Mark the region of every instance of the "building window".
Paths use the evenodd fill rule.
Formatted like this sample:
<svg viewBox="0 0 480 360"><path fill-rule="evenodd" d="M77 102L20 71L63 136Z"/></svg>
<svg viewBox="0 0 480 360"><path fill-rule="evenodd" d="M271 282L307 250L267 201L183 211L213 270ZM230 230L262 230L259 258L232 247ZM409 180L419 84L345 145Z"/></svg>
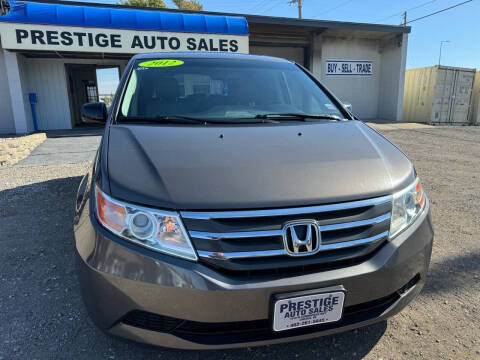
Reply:
<svg viewBox="0 0 480 360"><path fill-rule="evenodd" d="M98 92L96 84L93 82L89 82L86 84L86 88L87 100L89 103L94 102L98 102Z"/></svg>

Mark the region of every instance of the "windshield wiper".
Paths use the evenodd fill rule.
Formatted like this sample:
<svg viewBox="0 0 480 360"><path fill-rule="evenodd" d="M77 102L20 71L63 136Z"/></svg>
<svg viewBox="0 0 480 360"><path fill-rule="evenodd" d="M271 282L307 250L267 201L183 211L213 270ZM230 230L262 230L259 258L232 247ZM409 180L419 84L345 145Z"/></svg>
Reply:
<svg viewBox="0 0 480 360"><path fill-rule="evenodd" d="M254 117L257 119L270 119L274 118L281 121L281 118L290 119L294 118L295 119L305 120L310 118L311 119L319 119L334 120L338 121L343 120L339 116L331 114L318 114L298 113L268 113L264 114L258 114Z"/></svg>
<svg viewBox="0 0 480 360"><path fill-rule="evenodd" d="M210 121L199 118L183 116L175 115L161 115L163 116L147 117L120 117L117 119L121 122L127 122L150 123L168 123L189 124L205 124Z"/></svg>
<svg viewBox="0 0 480 360"><path fill-rule="evenodd" d="M163 116L149 117L120 117L117 119L121 122L153 123L165 123L188 124L245 124L268 123L277 123L277 121L272 120L265 118L239 118L237 119L233 118L217 119L213 118L211 119L207 119L192 117L177 115L161 115Z"/></svg>

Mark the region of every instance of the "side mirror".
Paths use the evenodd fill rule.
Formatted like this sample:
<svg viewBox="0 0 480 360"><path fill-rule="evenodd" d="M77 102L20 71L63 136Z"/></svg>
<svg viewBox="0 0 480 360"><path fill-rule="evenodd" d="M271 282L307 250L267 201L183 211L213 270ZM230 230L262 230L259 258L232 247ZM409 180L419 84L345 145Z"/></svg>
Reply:
<svg viewBox="0 0 480 360"><path fill-rule="evenodd" d="M108 115L106 104L103 102L96 102L94 103L87 103L82 106L82 110L81 115L83 122L89 124L105 124L107 119L107 113Z"/></svg>
<svg viewBox="0 0 480 360"><path fill-rule="evenodd" d="M349 112L351 113L353 109L353 107L351 103L347 102L343 102L342 104L345 109Z"/></svg>

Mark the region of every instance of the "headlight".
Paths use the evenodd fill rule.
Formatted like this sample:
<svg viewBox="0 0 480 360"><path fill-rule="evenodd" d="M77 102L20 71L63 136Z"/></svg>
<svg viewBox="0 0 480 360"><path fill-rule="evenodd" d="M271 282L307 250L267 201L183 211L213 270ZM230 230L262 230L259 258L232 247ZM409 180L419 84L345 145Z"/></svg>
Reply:
<svg viewBox="0 0 480 360"><path fill-rule="evenodd" d="M412 224L415 219L421 212L425 206L426 198L419 179L418 177L413 183L405 189L393 195L392 213L390 231L389 237L392 238Z"/></svg>
<svg viewBox="0 0 480 360"><path fill-rule="evenodd" d="M95 185L96 209L97 216L100 222L105 228L118 236L144 247L160 252L191 260L197 260L197 256L186 231L177 213L146 208L122 202L114 199L103 193L97 185Z"/></svg>

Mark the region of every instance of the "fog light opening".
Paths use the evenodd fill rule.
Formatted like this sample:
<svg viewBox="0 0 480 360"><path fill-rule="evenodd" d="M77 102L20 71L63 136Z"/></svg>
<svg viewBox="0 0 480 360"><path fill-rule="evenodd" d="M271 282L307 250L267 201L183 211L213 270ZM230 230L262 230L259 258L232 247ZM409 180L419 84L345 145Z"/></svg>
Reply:
<svg viewBox="0 0 480 360"><path fill-rule="evenodd" d="M397 293L401 296L403 296L405 295L419 282L420 278L420 274L416 274L412 279L398 290L397 289Z"/></svg>

